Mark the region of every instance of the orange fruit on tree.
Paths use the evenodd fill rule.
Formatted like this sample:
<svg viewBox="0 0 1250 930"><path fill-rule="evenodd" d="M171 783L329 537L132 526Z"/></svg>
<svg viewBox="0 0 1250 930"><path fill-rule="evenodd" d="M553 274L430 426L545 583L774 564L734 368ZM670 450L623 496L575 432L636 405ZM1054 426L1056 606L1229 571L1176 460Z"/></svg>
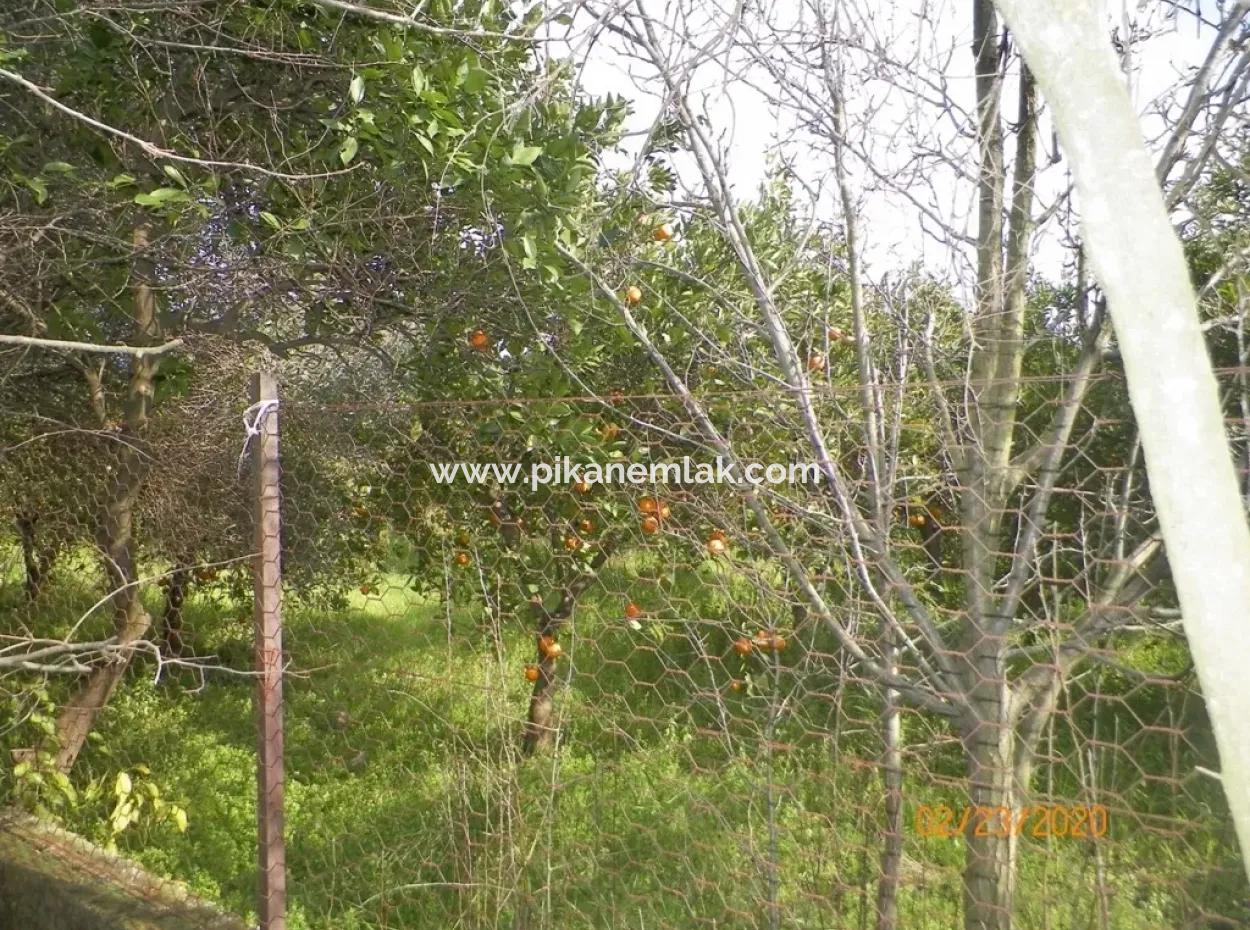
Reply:
<svg viewBox="0 0 1250 930"><path fill-rule="evenodd" d="M813 354L808 357L807 366L810 372L818 372L823 371L826 365L826 360L824 356L819 354Z"/></svg>
<svg viewBox="0 0 1250 930"><path fill-rule="evenodd" d="M455 563L461 567L467 567L471 561L469 554L465 552L460 552L455 555Z"/></svg>
<svg viewBox="0 0 1250 930"><path fill-rule="evenodd" d="M582 545L582 540L576 536L570 535L564 539L564 547L570 552L579 550Z"/></svg>
<svg viewBox="0 0 1250 930"><path fill-rule="evenodd" d="M746 656L750 654L753 648L751 640L745 637L739 637L733 644L734 651L741 656Z"/></svg>
<svg viewBox="0 0 1250 930"><path fill-rule="evenodd" d="M782 636L774 634L771 639L771 647L773 651L778 652L783 651L787 645L786 639Z"/></svg>
<svg viewBox="0 0 1250 930"><path fill-rule="evenodd" d="M755 633L752 641L754 645L762 650L766 651L772 648L773 634L769 631L760 630Z"/></svg>
<svg viewBox="0 0 1250 930"><path fill-rule="evenodd" d="M469 336L469 343L472 348L479 351L484 351L489 347L490 341L486 332L482 329L477 329Z"/></svg>
<svg viewBox="0 0 1250 930"><path fill-rule="evenodd" d="M641 522L641 528L644 533L651 534L658 532L660 524L658 519L654 516L646 516Z"/></svg>
<svg viewBox="0 0 1250 930"><path fill-rule="evenodd" d="M845 335L843 330L837 327L833 327L828 330L827 335L830 342L841 342L844 338Z"/></svg>
<svg viewBox="0 0 1250 930"><path fill-rule="evenodd" d="M553 637L549 635L542 635L539 641L539 652L546 658L551 659L555 659L559 657L564 653L559 643L555 641Z"/></svg>
<svg viewBox="0 0 1250 930"><path fill-rule="evenodd" d="M526 666L524 672L525 678L528 682L532 683L537 681L539 677L539 668L536 666L531 664Z"/></svg>
<svg viewBox="0 0 1250 930"><path fill-rule="evenodd" d="M707 551L714 556L720 556L726 554L728 547L727 541L722 537L714 535L706 541L706 545Z"/></svg>
<svg viewBox="0 0 1250 930"><path fill-rule="evenodd" d="M635 285L631 285L625 292L625 299L628 304L635 305L641 303L643 296L641 288Z"/></svg>
<svg viewBox="0 0 1250 930"><path fill-rule="evenodd" d="M666 504L661 504L655 514L662 520L668 520L672 515L672 511L670 506Z"/></svg>
<svg viewBox="0 0 1250 930"><path fill-rule="evenodd" d="M925 514L921 513L913 513L908 518L908 523L911 528L923 528L927 523L927 518Z"/></svg>
<svg viewBox="0 0 1250 930"><path fill-rule="evenodd" d="M638 500L638 509L641 514L656 514L659 508L659 504L656 499L648 496L644 496Z"/></svg>
<svg viewBox="0 0 1250 930"><path fill-rule="evenodd" d="M673 226L669 223L662 223L654 228L652 235L654 240L663 242L672 239L673 235Z"/></svg>
<svg viewBox="0 0 1250 930"><path fill-rule="evenodd" d="M637 619L642 613L642 609L634 602L631 601L627 603L624 612L627 619Z"/></svg>
<svg viewBox="0 0 1250 930"><path fill-rule="evenodd" d="M584 480L578 480L573 486L574 493L585 494L590 491L590 484Z"/></svg>
<svg viewBox="0 0 1250 930"><path fill-rule="evenodd" d="M731 682L730 687L734 692L739 692L743 689L743 684L740 680L736 680L736 679Z"/></svg>
<svg viewBox="0 0 1250 930"><path fill-rule="evenodd" d="M584 534L592 533L594 529L594 523L589 519L581 519L578 524L579 531Z"/></svg>

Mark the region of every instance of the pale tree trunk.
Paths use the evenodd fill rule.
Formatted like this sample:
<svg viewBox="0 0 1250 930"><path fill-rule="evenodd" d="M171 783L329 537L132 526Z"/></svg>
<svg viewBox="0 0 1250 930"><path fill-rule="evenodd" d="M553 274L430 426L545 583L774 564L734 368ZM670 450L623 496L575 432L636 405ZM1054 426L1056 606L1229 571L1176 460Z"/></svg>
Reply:
<svg viewBox="0 0 1250 930"><path fill-rule="evenodd" d="M1027 303L1028 248L1032 219L1036 114L1034 84L1026 67L1021 73L1008 223L1003 220L1008 176L1002 115L1002 87L1006 48L992 0L973 0L973 53L975 62L979 152L977 260L978 273L974 349L966 424L971 436L959 453L962 566L965 583L965 624L961 643L969 708L962 733L969 784L967 802L974 813L965 825L964 930L1011 930L1019 843L1010 832L990 830L975 810L1013 808L1015 727L1004 659L1010 620L1003 599L996 594L1003 518L1017 477L1012 462L1022 364L1024 311Z"/></svg>
<svg viewBox="0 0 1250 930"><path fill-rule="evenodd" d="M147 356L133 359L122 432L125 439L117 463L99 533L106 583L112 593L111 604L114 614L114 636L120 646L131 646L143 637L152 621L142 602L135 560L134 509L147 472L146 456L137 449L145 429L159 358ZM71 770L99 714L129 666L134 650L123 648L91 671L79 690L62 708L56 724L57 766L62 772ZM134 234L135 261L134 318L137 337L151 339L158 335L155 297L147 273L150 263L143 254L148 244L147 231L139 227ZM95 401L98 386L89 381Z"/></svg>
<svg viewBox="0 0 1250 930"><path fill-rule="evenodd" d="M1250 876L1250 690L1244 686L1245 656L1250 655L1250 629L1244 607L1250 600L1250 537L1226 435L1218 388L1198 319L1196 299L1181 246L1169 219L1136 116L1095 4L1057 0L997 0L1050 106L1076 180L1086 241L1097 279L1107 294L1155 503L1183 613L1183 624L1205 697L1221 760L1221 779Z"/></svg>
<svg viewBox="0 0 1250 930"><path fill-rule="evenodd" d="M876 930L895 930L898 926L898 896L903 847L903 812L902 795L903 787L901 713L901 695L896 689L886 688L882 718L882 769L884 793L884 831L878 888ZM897 675L900 652L899 646L895 643L889 647L888 659L890 671Z"/></svg>

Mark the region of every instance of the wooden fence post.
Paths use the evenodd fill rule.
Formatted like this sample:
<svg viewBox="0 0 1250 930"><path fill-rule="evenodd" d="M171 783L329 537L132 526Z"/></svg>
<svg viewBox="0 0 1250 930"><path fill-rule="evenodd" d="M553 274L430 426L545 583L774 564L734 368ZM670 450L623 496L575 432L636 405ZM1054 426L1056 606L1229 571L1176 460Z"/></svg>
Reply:
<svg viewBox="0 0 1250 930"><path fill-rule="evenodd" d="M254 598L258 731L258 849L259 873L258 908L261 930L286 930L286 883L284 830L284 757L282 707L281 566L281 534L278 393L275 379L270 373L259 373L254 377L252 395L256 434L251 437L255 487L255 533Z"/></svg>

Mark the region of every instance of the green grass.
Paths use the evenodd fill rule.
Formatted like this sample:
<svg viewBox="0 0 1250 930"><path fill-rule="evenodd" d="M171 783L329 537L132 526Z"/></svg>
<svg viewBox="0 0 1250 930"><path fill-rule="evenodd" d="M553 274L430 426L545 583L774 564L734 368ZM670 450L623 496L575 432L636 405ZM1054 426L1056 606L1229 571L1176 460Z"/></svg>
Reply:
<svg viewBox="0 0 1250 930"><path fill-rule="evenodd" d="M851 720L837 746L830 741L830 708L817 673L808 674L806 699L790 703L768 738L769 713L793 678L758 672L741 694L722 687L743 672L727 648L726 634L699 627L698 615L721 616L750 594L727 583L679 593L690 613L638 634L620 622L620 607L629 591L645 602L647 565L629 564L605 574L603 592L586 598L565 636L564 686L558 704L564 742L558 754L523 761L517 751L529 690L520 673L533 647L529 631L512 622L497 630L476 611L421 601L395 576L382 576L380 597L352 594L340 612L287 604L284 640L293 671L286 681L287 814L292 930L382 928L767 928L771 895L782 927L839 930L871 926L881 798L878 776L851 763L873 754L873 702L864 696L843 706ZM217 654L234 669L199 678L187 670L155 683L151 661L140 662L107 711L76 776L81 782L145 764L163 796L187 808L191 826L181 834L171 824L142 821L119 837L124 852L245 915L253 906L255 760L252 697L250 627L246 606L198 595L188 602L187 627L198 652ZM1231 861L1217 830L1205 827L1167 843L1119 825L1105 849L1112 927L1130 930L1175 926L1204 894L1213 913L1228 913L1241 887L1233 869L1213 870L1209 860ZM958 760L931 753L915 758L908 771L902 926L945 930L959 925L962 847L959 841L922 839L910 827L915 805L959 800L931 775L957 776ZM1024 842L1018 910L1020 928L1092 926L1094 865L1089 844ZM97 836L108 804L82 804L64 812L71 826ZM81 590L56 607L60 623L91 597ZM704 630L706 654L695 648L691 630Z"/></svg>

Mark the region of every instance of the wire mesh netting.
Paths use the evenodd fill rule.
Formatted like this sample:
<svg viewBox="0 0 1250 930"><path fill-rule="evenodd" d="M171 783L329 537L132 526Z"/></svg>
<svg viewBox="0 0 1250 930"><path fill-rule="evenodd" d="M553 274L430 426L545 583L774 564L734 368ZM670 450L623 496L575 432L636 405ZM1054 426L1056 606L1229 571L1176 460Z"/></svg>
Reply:
<svg viewBox="0 0 1250 930"><path fill-rule="evenodd" d="M863 446L859 390L826 386L808 394L696 386L688 396L649 393L448 402L326 402L294 378L280 409L286 819L290 925L313 927L869 927L891 913L901 927L954 927L970 913L1010 912L1017 927L1232 927L1246 924L1246 884L1217 776L1218 759L1185 643L1121 379L1095 378L1055 466L1023 473L1001 508L986 508L973 472L956 466L930 411L935 390L956 399L967 383L880 386L889 440L871 456ZM51 653L5 667L5 692L15 712L5 740L27 765L5 775L12 794L246 914L256 906L256 683L252 620L253 480L244 449L245 386L233 384L166 417L181 430L127 444L125 434L39 425L41 441L7 452L15 532L6 549L6 655ZM1018 454L1044 448L1069 379L1023 379ZM83 694L105 668L116 690L93 723L71 780L54 774ZM130 488L132 548L118 549L116 508ZM808 401L831 455L819 460L803 427ZM150 621L125 645L126 624L138 614Z"/></svg>

